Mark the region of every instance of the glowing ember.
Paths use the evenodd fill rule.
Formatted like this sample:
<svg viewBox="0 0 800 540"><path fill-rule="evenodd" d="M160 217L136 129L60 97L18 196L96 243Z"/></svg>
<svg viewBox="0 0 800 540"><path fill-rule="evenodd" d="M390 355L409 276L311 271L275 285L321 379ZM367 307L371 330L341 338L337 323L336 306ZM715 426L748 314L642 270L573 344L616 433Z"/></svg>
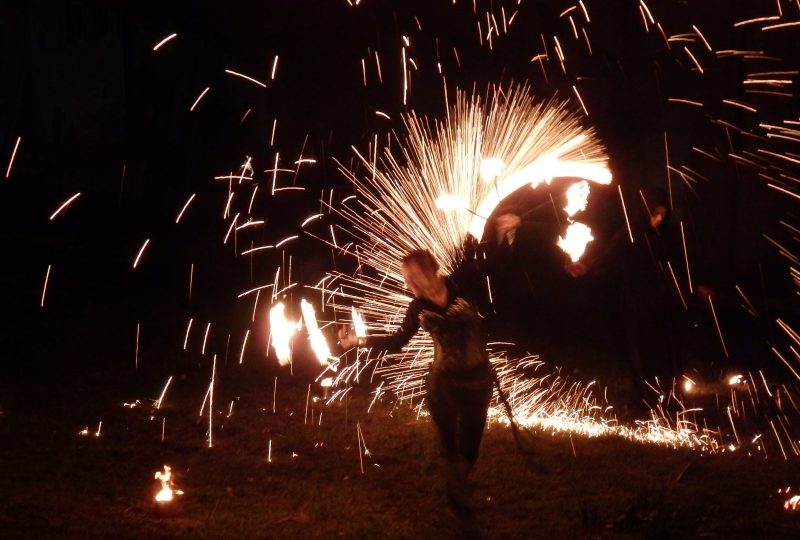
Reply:
<svg viewBox="0 0 800 540"><path fill-rule="evenodd" d="M785 501L783 506L785 510L789 511L793 511L800 510L800 495L789 495L792 490L792 488L788 486L785 489L780 487L777 491L778 495L781 495L789 496Z"/></svg>
<svg viewBox="0 0 800 540"><path fill-rule="evenodd" d="M158 471L156 472L154 478L160 481L161 485L161 488L155 496L155 501L159 503L164 503L172 501L175 495L183 495L183 490L173 490L173 485L171 467L164 465L164 472Z"/></svg>
<svg viewBox="0 0 800 540"><path fill-rule="evenodd" d="M594 239L591 233L591 229L587 226L581 223L575 222L568 227L564 237L559 237L557 244L564 252L568 254L572 262L577 262L583 254L588 243Z"/></svg>
<svg viewBox="0 0 800 540"><path fill-rule="evenodd" d="M728 385L732 386L740 384L744 384L745 382L743 375L739 374L738 374L731 376L728 381Z"/></svg>

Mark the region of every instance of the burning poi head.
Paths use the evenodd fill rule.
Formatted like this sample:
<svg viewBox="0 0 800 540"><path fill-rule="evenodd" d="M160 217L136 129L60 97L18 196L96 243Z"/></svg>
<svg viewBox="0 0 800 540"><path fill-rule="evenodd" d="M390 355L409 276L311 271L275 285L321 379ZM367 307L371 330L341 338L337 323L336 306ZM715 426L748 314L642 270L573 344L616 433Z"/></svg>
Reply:
<svg viewBox="0 0 800 540"><path fill-rule="evenodd" d="M173 484L171 468L167 465L164 465L164 471L156 471L154 478L160 481L161 488L155 496L155 501L158 503L167 503L172 501L175 495L183 495L183 490L173 490Z"/></svg>

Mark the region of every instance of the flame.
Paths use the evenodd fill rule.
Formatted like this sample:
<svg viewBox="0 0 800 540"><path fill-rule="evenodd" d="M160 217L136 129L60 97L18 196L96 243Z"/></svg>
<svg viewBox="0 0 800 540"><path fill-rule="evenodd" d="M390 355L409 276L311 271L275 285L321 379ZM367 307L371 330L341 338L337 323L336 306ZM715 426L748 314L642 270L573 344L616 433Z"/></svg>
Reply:
<svg viewBox="0 0 800 540"><path fill-rule="evenodd" d="M542 183L549 183L554 177L573 177L582 178L592 182L606 185L611 183L612 175L605 160L593 162L561 159L561 157L583 144L587 139L586 134L580 134L573 137L551 151L539 157L517 171L497 181L494 189L490 191L477 207L469 226L469 232L474 238L482 238L486 220L480 216L489 216L502 200L526 184L530 184L533 189ZM437 206L441 207L437 199Z"/></svg>
<svg viewBox="0 0 800 540"><path fill-rule="evenodd" d="M570 222L564 237L559 237L558 245L563 251L569 255L572 262L577 262L585 251L586 244L593 239L590 228L582 223L573 222L571 218L577 213L584 210L587 206L590 189L589 183L585 180L572 184L566 191L567 203L564 209Z"/></svg>
<svg viewBox="0 0 800 540"><path fill-rule="evenodd" d="M351 311L352 315L352 319L355 333L357 337L366 337L366 326L359 312L353 306Z"/></svg>
<svg viewBox="0 0 800 540"><path fill-rule="evenodd" d="M288 321L285 315L285 307L283 303L279 302L270 309L270 335L273 348L281 366L284 366L291 362L291 353L290 342L294 333L300 329L300 321L294 322Z"/></svg>
<svg viewBox="0 0 800 540"><path fill-rule="evenodd" d="M333 384L333 378L331 377L325 377L327 378L323 378L320 382L320 386L323 388L328 388L332 386Z"/></svg>
<svg viewBox="0 0 800 540"><path fill-rule="evenodd" d="M568 218L571 218L577 212L585 210L587 206L588 198L590 191L590 187L587 181L583 180L572 185L566 190L567 201L567 205L564 209L567 214Z"/></svg>
<svg viewBox="0 0 800 540"><path fill-rule="evenodd" d="M304 299L301 299L301 308L309 339L312 348L321 364L326 365L331 357L331 353L328 344L318 326L313 305Z"/></svg>
<svg viewBox="0 0 800 540"><path fill-rule="evenodd" d="M172 478L171 467L164 465L164 472L158 471L156 472L154 478L161 482L161 490L155 495L155 500L160 503L172 501L175 495L183 495L183 490L172 490Z"/></svg>
<svg viewBox="0 0 800 540"><path fill-rule="evenodd" d="M564 237L559 237L557 244L570 258L573 262L577 262L583 254L588 243L594 239L591 233L591 229L587 226L578 222L574 222L567 229Z"/></svg>
<svg viewBox="0 0 800 540"><path fill-rule="evenodd" d="M694 390L696 386L696 383L691 379L685 376L684 375L684 380L683 387L685 392L690 392Z"/></svg>
<svg viewBox="0 0 800 540"><path fill-rule="evenodd" d="M731 386L744 383L744 379L743 375L739 374L738 374L731 376L728 381L728 384Z"/></svg>

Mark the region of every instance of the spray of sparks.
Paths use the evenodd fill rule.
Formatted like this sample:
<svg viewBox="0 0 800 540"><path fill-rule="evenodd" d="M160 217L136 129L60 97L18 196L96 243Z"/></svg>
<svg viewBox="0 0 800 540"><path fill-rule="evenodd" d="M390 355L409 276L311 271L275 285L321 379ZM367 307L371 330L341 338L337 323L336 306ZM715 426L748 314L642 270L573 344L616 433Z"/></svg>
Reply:
<svg viewBox="0 0 800 540"><path fill-rule="evenodd" d="M402 117L405 135L399 144L382 144L377 135L366 151L356 150L358 169L340 164L340 169L352 182L357 193L333 208L332 195L320 197L322 206L344 218L349 228L324 240L337 254L355 257L359 267L355 274L332 273L314 287L321 293L322 307L333 306L337 321L352 322L358 336L391 332L397 327L409 300L397 263L409 249L430 248L446 273L459 263L467 237L481 238L488 217L507 196L526 186L534 187L560 177L581 178L567 190L566 225L557 243L573 261L579 260L593 234L574 217L585 207L591 185L612 182L603 146L584 122L598 108L584 88L585 76L569 75L574 102L532 100L528 86L494 87L483 97L458 93L444 120L432 122L410 112ZM731 397L724 409L735 443L722 443L722 429L707 429L699 411L685 406L670 388L654 387L658 399L649 416L631 425L619 425L596 385L571 381L535 358L509 358L502 344L491 344L491 359L519 424L593 435L618 435L641 441L720 452L751 446L767 457L766 437L774 438L780 456L800 455L800 440L790 434L787 410L799 411L785 385L769 385L763 373L732 376L724 389ZM713 168L732 164L760 179L765 187L792 200L798 199L800 119L764 101L792 99L798 71L763 50L724 50L695 23L684 33L669 34L659 20L659 13L642 0L637 7L645 35L660 42L698 80L737 61L746 100L720 97L712 105L692 96L692 84L680 89L684 95L667 97L666 106L701 111L728 141L728 148L692 148L693 156ZM333 400L347 392L347 385L366 373L380 381L375 389L373 403L385 394L421 407L424 396L424 376L433 357L428 336L418 334L403 353L388 358L357 350L355 363L333 357L312 305L303 299L301 309L312 348L324 368L324 384ZM291 248L296 234L269 244L238 248L238 236L265 223L250 216L259 185L249 157L238 171L215 177L229 185L223 213L227 235L238 255L253 259L254 253ZM574 55L592 55L590 10L582 0L560 13L567 35L541 35L541 48L530 58L547 80L547 68L565 77L575 65ZM282 366L290 363L292 337L301 329L301 321L290 321L278 296L293 288L290 265L281 264L272 283L258 285L238 295L253 302L254 319L261 292L271 288L270 345ZM521 2L508 9L500 3L481 14L473 1L479 43L488 49L512 31ZM800 231L794 217L780 221L781 231L764 233L764 239L788 263L794 285L800 285L800 258L794 250ZM305 188L278 182L314 162L301 153L296 160L275 155L265 170L269 196ZM770 344L770 352L800 381L800 336L790 323L778 318L774 328L789 344ZM673 182L682 182L691 193L706 178L688 158L684 164L670 155L669 136L664 132L665 176L672 197ZM776 3L779 13L736 22L733 29L766 34L790 31L799 24ZM415 75L423 61L414 50L415 41L404 35L398 55L404 70L399 92L405 105L413 89ZM780 404L766 436L745 437L737 428L739 421L759 414L761 404L770 400ZM364 85L384 81L378 49L360 62ZM212 443L212 414L217 356L213 357L210 382L201 410L209 403L208 444ZM217 95L203 82L186 104L190 112ZM49 220L81 210L81 203L71 206L82 194L78 191L54 210ZM225 68L224 73L242 83L264 89L267 85L255 77ZM708 391L699 380L685 376L680 382L686 395ZM722 350L728 355L724 332L710 296L709 305ZM9 178L22 141L18 136L10 150L4 177ZM736 285L745 310L755 318L763 318L741 287ZM308 228L325 217L321 209L301 224L304 235L315 236ZM622 186L617 186L630 240L634 242ZM151 240L144 239L131 266L137 269ZM174 222L178 224L196 196L189 193ZM509 421L497 405L489 413L498 422ZM156 52L177 37L171 33L152 47ZM690 253L684 242L684 260L672 262L690 269ZM692 282L679 283L673 272L676 290L692 292ZM43 308L51 269L48 264L40 302ZM436 70L443 76L446 63L437 49ZM273 119L269 147L274 147L278 119ZM137 321L135 363L138 368L140 326ZM270 84L276 79L278 56L271 63ZM159 409L172 379L168 379L156 404ZM189 321L182 345L186 350L193 318ZM249 328L241 343L239 364L244 356ZM452 61L461 68L458 49L452 47ZM736 149L730 141L733 134L743 141ZM188 278L190 301L194 262ZM203 341L203 354L210 327L209 321ZM390 116L378 110L374 114L388 120ZM360 1L346 0L354 8ZM273 389L273 413L277 380Z"/></svg>
<svg viewBox="0 0 800 540"><path fill-rule="evenodd" d="M428 248L448 272L460 262L467 237L481 237L486 220L505 197L526 186L534 187L558 177L583 178L569 188L565 213L571 223L559 245L576 261L591 238L588 227L571 219L586 206L591 183L609 184L611 178L602 144L566 102L535 102L527 86L513 86L507 89L492 88L486 100L460 92L444 121L434 123L410 113L403 118L408 135L397 150L371 148L368 156L357 152L365 172L361 175L341 167L356 189L358 199L335 210L349 222L354 241L346 251L358 259L358 271L352 275L333 273L325 282L326 289L337 291L329 297L339 320L352 321L358 335L390 332L397 328L409 300L397 263L409 249ZM549 430L576 432L591 436L616 434L645 442L718 449L716 433L697 428L689 416L672 418L665 408L653 410L652 417L632 426L618 426L613 410L596 393L596 385L574 382L546 366L535 357L509 358L500 343L489 347L501 387L512 406L514 419L521 424ZM368 369L382 381L375 390L373 403L384 394L394 396L398 401L422 404L425 392L424 377L434 356L430 337L418 333L401 353L384 356L361 350L355 363L342 363L331 384L336 389L329 399L345 394L348 383L355 381ZM489 416L500 422L509 421L496 398Z"/></svg>

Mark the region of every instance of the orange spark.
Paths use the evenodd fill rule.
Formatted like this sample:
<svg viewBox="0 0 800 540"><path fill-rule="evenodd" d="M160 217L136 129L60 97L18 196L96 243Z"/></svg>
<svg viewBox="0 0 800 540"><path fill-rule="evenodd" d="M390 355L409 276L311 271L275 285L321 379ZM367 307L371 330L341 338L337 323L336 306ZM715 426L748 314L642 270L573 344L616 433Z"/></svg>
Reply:
<svg viewBox="0 0 800 540"><path fill-rule="evenodd" d="M233 75L235 77L239 77L259 86L264 88L268 86L262 82L237 71L230 70L229 68L224 71L229 75Z"/></svg>
<svg viewBox="0 0 800 540"><path fill-rule="evenodd" d="M250 331L250 329L247 329L242 345L239 360L239 364L243 364L243 358L246 346Z"/></svg>
<svg viewBox="0 0 800 540"><path fill-rule="evenodd" d="M696 58L688 48L688 47L684 46L684 49L687 54L693 62L697 68L700 73L703 74L704 72L703 68L701 66Z"/></svg>
<svg viewBox="0 0 800 540"><path fill-rule="evenodd" d="M48 219L51 221L60 213L72 202L80 196L82 192L78 192L73 195L58 207L51 215Z"/></svg>
<svg viewBox="0 0 800 540"><path fill-rule="evenodd" d="M242 78L255 84L265 89L267 85L255 79L244 74L227 69L224 69L225 73Z"/></svg>
<svg viewBox="0 0 800 540"><path fill-rule="evenodd" d="M40 307L43 307L44 305L45 298L48 282L51 269L51 265L48 265L43 287L41 299L40 303Z"/></svg>
<svg viewBox="0 0 800 540"><path fill-rule="evenodd" d="M155 408L159 410L161 406L166 393L169 386L173 379L173 376L170 376L167 381L158 399L155 403Z"/></svg>
<svg viewBox="0 0 800 540"><path fill-rule="evenodd" d="M708 299L711 309L712 313L718 333L722 347L726 358L729 358L728 350L727 349L715 310L712 297L709 295Z"/></svg>
<svg viewBox="0 0 800 540"><path fill-rule="evenodd" d="M634 240L628 216L626 209L624 197L621 189L621 185L618 185L618 189L624 216L626 221L626 225L631 243L634 243Z"/></svg>
<svg viewBox="0 0 800 540"><path fill-rule="evenodd" d="M180 211L175 220L175 223L178 224L181 218L188 207L193 200L195 198L196 194L192 194L186 202Z"/></svg>
<svg viewBox="0 0 800 540"><path fill-rule="evenodd" d="M139 251L133 263L133 269L137 268L138 264L143 253L147 246L148 246L150 240L149 238L144 241L144 242Z"/></svg>
<svg viewBox="0 0 800 540"><path fill-rule="evenodd" d="M586 116L590 115L589 114L584 103L584 102L575 85L572 85L573 90L580 103L581 106Z"/></svg>
<svg viewBox="0 0 800 540"><path fill-rule="evenodd" d="M194 111L194 110L198 104L210 89L210 87L206 87L199 95L193 103L190 108L190 112Z"/></svg>
<svg viewBox="0 0 800 540"><path fill-rule="evenodd" d="M279 59L278 55L275 55L273 62L270 79L273 80L275 79L278 63L278 59Z"/></svg>
<svg viewBox="0 0 800 540"><path fill-rule="evenodd" d="M165 44L171 40L177 37L177 33L173 33L163 39L153 47L153 51L156 51Z"/></svg>
<svg viewBox="0 0 800 540"><path fill-rule="evenodd" d="M15 157L16 154L21 141L21 136L19 136L15 144L7 169L5 177L9 178L11 170Z"/></svg>

